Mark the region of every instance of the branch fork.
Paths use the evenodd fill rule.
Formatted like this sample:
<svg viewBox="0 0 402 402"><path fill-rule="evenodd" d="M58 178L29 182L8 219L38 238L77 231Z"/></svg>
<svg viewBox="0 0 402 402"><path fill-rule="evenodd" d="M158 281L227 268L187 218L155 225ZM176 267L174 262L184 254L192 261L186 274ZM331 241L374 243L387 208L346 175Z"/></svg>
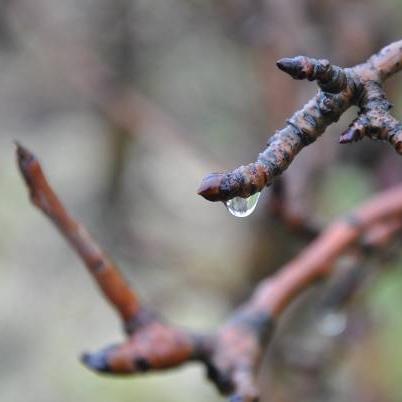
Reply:
<svg viewBox="0 0 402 402"><path fill-rule="evenodd" d="M274 179L287 169L299 152L319 138L330 124L335 123L350 106L355 105L359 106L359 115L340 137L340 143L343 144L357 141L365 137L375 140L387 141L392 145L398 154L402 154L402 124L389 113L391 105L387 99L382 85L384 81L402 68L402 39L387 46L364 63L351 68L342 68L331 64L326 60L320 60L303 56L282 59L277 62L277 67L295 79L305 79L317 82L320 91L287 121L285 127L278 131L270 138L264 151L259 154L255 162L223 173L211 173L204 177L197 193L210 201L226 201L235 197L246 198L270 185Z"/></svg>

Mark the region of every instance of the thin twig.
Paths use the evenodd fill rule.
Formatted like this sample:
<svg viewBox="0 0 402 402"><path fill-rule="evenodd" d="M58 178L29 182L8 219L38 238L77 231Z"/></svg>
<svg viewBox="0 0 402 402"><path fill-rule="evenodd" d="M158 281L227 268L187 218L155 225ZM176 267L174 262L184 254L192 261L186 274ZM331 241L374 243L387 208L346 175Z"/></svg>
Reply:
<svg viewBox="0 0 402 402"><path fill-rule="evenodd" d="M98 284L106 298L110 303L118 312L125 323L136 317L140 310L140 304L137 296L129 287L127 283L119 272L116 267L95 242L83 226L72 218L66 210L55 193L54 193L42 171L40 164L33 154L21 145L17 144L17 155L19 167L30 191L31 201L48 216L76 251Z"/></svg>

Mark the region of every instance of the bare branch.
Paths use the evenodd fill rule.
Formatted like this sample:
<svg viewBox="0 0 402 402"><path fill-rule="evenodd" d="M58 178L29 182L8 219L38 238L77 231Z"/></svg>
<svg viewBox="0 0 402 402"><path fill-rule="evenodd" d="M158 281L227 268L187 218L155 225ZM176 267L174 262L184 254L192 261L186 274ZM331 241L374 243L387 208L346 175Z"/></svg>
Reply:
<svg viewBox="0 0 402 402"><path fill-rule="evenodd" d="M253 305L258 306L257 309L270 313L273 317L277 317L298 294L317 280L327 277L330 273L334 263L338 258L359 241L360 237L367 233L381 222L391 219L402 221L402 186L398 186L375 197L346 217L336 221L331 225L297 257L283 267L277 274L261 283L250 302Z"/></svg>
<svg viewBox="0 0 402 402"><path fill-rule="evenodd" d="M333 223L306 249L274 275L262 281L250 299L236 310L214 335L198 334L169 325L145 308L141 308L138 299L122 278L117 269L93 241L82 226L71 218L49 185L36 158L26 149L18 145L17 152L19 166L30 191L32 202L49 217L79 254L110 302L118 311L126 325L128 340L119 345L113 345L94 353L83 355L82 360L90 368L99 372L114 374L127 374L171 368L196 359L206 365L208 376L222 393L231 395L231 401L254 402L258 400L259 391L255 381L263 351L271 337L275 321L279 319L285 308L302 292L319 280L329 276L338 258L355 246L364 235L371 236L371 244L382 246L401 230L402 210L402 186L398 186L375 197L356 210L352 214Z"/></svg>
<svg viewBox="0 0 402 402"><path fill-rule="evenodd" d="M402 155L402 125L389 114L390 105L385 96L382 86L383 81L400 70L402 63L402 41L398 41L384 48L366 62L351 68L343 68L331 65L325 60L319 60L301 56L283 59L277 62L279 68L297 79L316 80L320 88L317 94L288 120L286 126L269 138L266 149L260 154L255 162L224 173L213 173L204 177L198 190L199 194L210 201L226 201L235 197L246 198L271 184L273 179L287 169L298 153L306 146L313 142L353 104L360 107L360 115L341 137L340 143L355 141L365 136L372 139L388 141L398 153Z"/></svg>
<svg viewBox="0 0 402 402"><path fill-rule="evenodd" d="M31 202L47 215L73 247L81 258L94 278L97 282L105 297L118 312L125 323L129 322L136 317L140 310L140 304L137 296L130 288L115 266L111 261L102 251L82 225L73 219L66 210L50 186L45 176L37 159L30 151L18 144L17 145L17 159L20 170L30 191Z"/></svg>
<svg viewBox="0 0 402 402"><path fill-rule="evenodd" d="M84 354L82 360L88 367L101 372L123 373L144 371L146 367L153 369L160 369L175 366L202 355L206 344L206 336L195 336L183 330L175 328L163 322L157 315L142 307L137 296L130 288L117 268L94 241L83 226L72 218L66 210L50 186L36 157L27 149L17 143L17 160L21 172L30 192L31 201L48 216L79 255L98 284L107 300L118 312L124 323L126 332L131 336L126 343L106 348L94 354Z"/></svg>

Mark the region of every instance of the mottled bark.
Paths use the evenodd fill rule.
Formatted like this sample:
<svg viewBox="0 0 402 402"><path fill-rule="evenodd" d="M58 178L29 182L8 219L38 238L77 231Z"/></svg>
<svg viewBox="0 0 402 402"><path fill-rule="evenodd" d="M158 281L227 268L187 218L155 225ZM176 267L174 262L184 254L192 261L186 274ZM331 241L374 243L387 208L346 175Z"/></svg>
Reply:
<svg viewBox="0 0 402 402"><path fill-rule="evenodd" d="M317 94L288 120L286 126L269 138L267 146L258 156L256 161L245 166L241 166L229 172L208 174L202 181L198 193L210 201L226 201L235 197L246 198L271 184L273 179L288 168L298 153L306 146L312 143L323 134L328 126L337 121L350 106L355 105L359 106L359 115L346 132L341 135L340 142L344 143L359 140L365 136L377 140L387 141L402 155L402 124L389 114L390 104L386 98L382 85L385 80L400 70L402 66L402 40L389 45L363 63L351 68L343 68L329 64L328 60L319 60L302 56L278 60L277 66L296 79L315 80L320 88Z"/></svg>

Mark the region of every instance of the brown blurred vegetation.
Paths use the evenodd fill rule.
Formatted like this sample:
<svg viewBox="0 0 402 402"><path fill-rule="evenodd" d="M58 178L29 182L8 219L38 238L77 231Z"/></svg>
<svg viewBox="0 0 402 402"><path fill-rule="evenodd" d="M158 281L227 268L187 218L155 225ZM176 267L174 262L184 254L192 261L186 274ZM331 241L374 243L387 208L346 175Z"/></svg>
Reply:
<svg viewBox="0 0 402 402"><path fill-rule="evenodd" d="M30 206L13 160L13 139L26 143L41 159L53 184L73 212L111 254L145 301L178 323L204 329L212 328L251 291L257 280L275 270L304 246L308 240L290 232L269 215L270 189L265 190L255 213L249 219L235 219L220 205L208 203L195 194L200 178L207 172L251 162L274 130L316 90L312 83L294 81L275 68L277 58L299 54L325 58L341 66L355 65L389 42L401 38L402 3L398 1L328 0L223 0L218 2L193 0L118 0L114 1L4 0L0 1L0 187L2 191L0 214L2 233L0 240L0 401L162 401L167 402L221 400L198 367L190 366L173 372L120 379L97 376L80 365L77 356L81 350L95 348L120 337L116 317L102 300L80 262L52 227ZM356 296L341 311L325 311L315 306L326 286L311 290L288 312L265 359L261 377L265 401L400 401L402 396L399 338L402 332L402 321L399 312L402 285L401 264L394 249L388 256L367 266ZM353 109L316 143L304 150L284 176L290 209L322 226L379 190L402 180L401 162L390 147L365 141L351 146L338 146L338 134L351 120ZM394 115L401 118L401 78L394 78L386 88L394 105Z"/></svg>

